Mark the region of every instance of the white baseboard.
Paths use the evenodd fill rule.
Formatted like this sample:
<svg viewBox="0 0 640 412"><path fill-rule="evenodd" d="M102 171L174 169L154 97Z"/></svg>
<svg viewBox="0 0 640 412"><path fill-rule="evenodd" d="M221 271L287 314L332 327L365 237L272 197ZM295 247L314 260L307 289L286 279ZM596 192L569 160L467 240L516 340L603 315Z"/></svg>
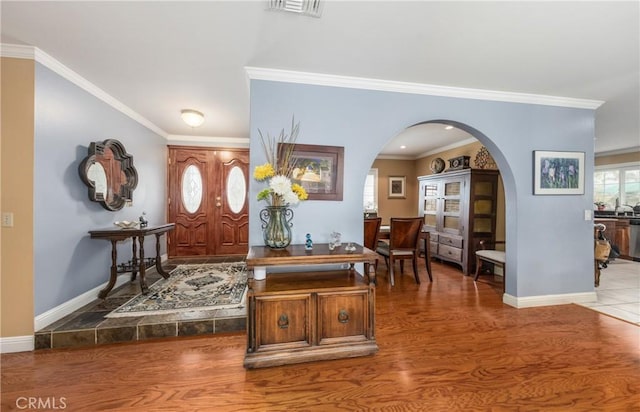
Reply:
<svg viewBox="0 0 640 412"><path fill-rule="evenodd" d="M34 318L34 330L37 331L70 314L93 301L97 298L99 292L107 285L108 281L98 286L37 316ZM114 286L114 289L130 281L130 273L122 273L118 277ZM161 255L161 262L168 260L168 254Z"/></svg>
<svg viewBox="0 0 640 412"><path fill-rule="evenodd" d="M575 303L593 302L597 301L597 295L595 291L594 292L576 293L556 295L529 296L527 297L515 297L505 293L503 296L503 303L518 308L522 308L544 306L561 305Z"/></svg>
<svg viewBox="0 0 640 412"><path fill-rule="evenodd" d="M34 322L34 330L37 331L66 316L97 299L99 291L103 289L107 284L108 282L102 284L51 309L35 317ZM124 273L119 275L114 286L114 289L130 281L130 273Z"/></svg>
<svg viewBox="0 0 640 412"><path fill-rule="evenodd" d="M32 351L34 350L34 335L28 335L26 336L8 337L0 338L0 353L10 353Z"/></svg>

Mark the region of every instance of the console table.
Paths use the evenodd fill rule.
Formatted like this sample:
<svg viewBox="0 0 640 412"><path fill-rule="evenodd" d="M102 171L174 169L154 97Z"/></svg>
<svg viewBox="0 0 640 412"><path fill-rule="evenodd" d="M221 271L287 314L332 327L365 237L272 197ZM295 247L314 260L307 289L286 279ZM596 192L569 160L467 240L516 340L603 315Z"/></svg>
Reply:
<svg viewBox="0 0 640 412"><path fill-rule="evenodd" d="M104 299L115 285L118 273L117 260L117 242L132 238L132 258L131 281L135 280L138 271L140 274L140 282L141 292L144 294L148 293L148 288L145 277L146 265L144 255L144 237L150 235L155 235L156 239L156 254L155 263L156 269L161 276L168 279L169 275L161 266L160 245L160 237L165 233L174 229L175 224L173 223L158 225L152 225L142 228L134 228L130 229L122 228L111 228L88 231L92 239L101 239L110 240L112 247L112 262L109 282L98 294L99 298ZM139 243L139 254L136 248Z"/></svg>
<svg viewBox="0 0 640 412"><path fill-rule="evenodd" d="M262 246L254 246L250 248L246 261L249 270L248 313L247 325L248 341L244 362L245 368L257 368L312 361L371 355L378 351L375 335L375 267L376 253L360 245L355 245L355 251L345 251L345 244L330 251L327 244L314 244L312 250L305 250L304 245L291 245L284 249L275 250ZM267 274L264 280L255 280L254 271L277 267L286 266L292 271ZM360 275L354 268L354 263L368 263L370 270L367 277ZM319 270L316 265L334 265L330 270Z"/></svg>

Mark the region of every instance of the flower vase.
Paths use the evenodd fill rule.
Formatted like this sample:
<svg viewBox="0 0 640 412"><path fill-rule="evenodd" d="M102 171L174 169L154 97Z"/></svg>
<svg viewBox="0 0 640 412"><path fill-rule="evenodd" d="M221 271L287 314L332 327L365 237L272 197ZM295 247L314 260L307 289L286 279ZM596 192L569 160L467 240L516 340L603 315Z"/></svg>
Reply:
<svg viewBox="0 0 640 412"><path fill-rule="evenodd" d="M260 211L260 219L262 222L263 236L266 247L267 246L274 249L282 249L287 247L291 242L291 230L293 214L292 210L284 206L269 206Z"/></svg>

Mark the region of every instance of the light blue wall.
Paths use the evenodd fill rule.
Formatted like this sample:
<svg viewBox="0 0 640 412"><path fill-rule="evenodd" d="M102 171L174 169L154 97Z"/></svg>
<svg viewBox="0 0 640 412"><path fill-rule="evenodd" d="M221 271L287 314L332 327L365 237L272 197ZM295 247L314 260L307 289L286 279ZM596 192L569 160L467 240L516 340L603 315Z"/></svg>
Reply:
<svg viewBox="0 0 640 412"><path fill-rule="evenodd" d="M251 80L251 167L263 163L265 159L257 130L275 135L284 127L288 132L292 114L301 125L298 143L345 146L344 200L340 202L324 201L306 201L294 208L293 243L303 243L305 233L312 233L315 242L326 242L332 229L341 231L344 240L363 241L361 200L366 173L378 153L386 143L406 127L423 121L441 120L454 124L471 132L488 148L498 164L503 178L506 198L507 294L517 297L537 296L589 292L593 291L593 257L592 221L584 221L584 210L592 210L592 189L594 118L593 110L429 96L256 80ZM585 195L577 196L532 196L533 169L531 153L535 150L581 151L586 153ZM264 205L254 198L263 185L252 180L250 184L250 245L263 244L258 213Z"/></svg>
<svg viewBox="0 0 640 412"><path fill-rule="evenodd" d="M113 221L137 219L144 210L150 222L165 222L166 186L166 140L40 64L36 64L35 128L34 237L34 288L35 314L39 315L107 281L109 277L111 245L106 240L90 240L88 230L114 226ZM87 188L80 179L77 166L87 154L88 144L93 141L102 141L109 138L119 139L132 156L139 176L139 183L133 194L133 205L116 212L107 211L97 203L89 201ZM119 245L120 262L131 258L131 241ZM146 249L155 251L154 238L147 238Z"/></svg>

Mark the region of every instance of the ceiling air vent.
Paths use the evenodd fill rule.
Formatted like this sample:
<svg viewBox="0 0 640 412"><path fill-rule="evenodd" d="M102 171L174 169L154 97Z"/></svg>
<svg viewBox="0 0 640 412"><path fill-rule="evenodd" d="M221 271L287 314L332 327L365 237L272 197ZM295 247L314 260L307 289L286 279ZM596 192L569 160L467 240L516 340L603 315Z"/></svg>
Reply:
<svg viewBox="0 0 640 412"><path fill-rule="evenodd" d="M319 18L321 15L321 0L268 0L269 5L268 8L272 10L286 11Z"/></svg>

